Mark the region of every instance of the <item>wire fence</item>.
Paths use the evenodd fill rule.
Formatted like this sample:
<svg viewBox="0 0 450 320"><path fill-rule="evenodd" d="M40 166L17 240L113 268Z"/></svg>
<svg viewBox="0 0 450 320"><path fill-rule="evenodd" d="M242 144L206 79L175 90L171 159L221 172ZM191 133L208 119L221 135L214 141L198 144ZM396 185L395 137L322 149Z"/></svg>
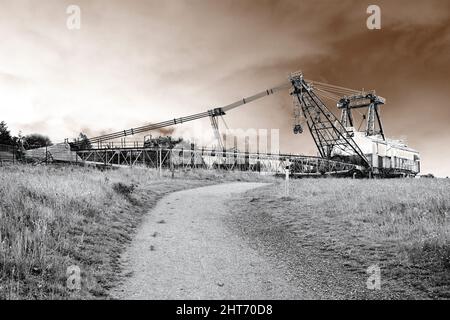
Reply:
<svg viewBox="0 0 450 320"><path fill-rule="evenodd" d="M0 144L0 165L4 165L6 163L15 163L17 160L17 147L15 146Z"/></svg>

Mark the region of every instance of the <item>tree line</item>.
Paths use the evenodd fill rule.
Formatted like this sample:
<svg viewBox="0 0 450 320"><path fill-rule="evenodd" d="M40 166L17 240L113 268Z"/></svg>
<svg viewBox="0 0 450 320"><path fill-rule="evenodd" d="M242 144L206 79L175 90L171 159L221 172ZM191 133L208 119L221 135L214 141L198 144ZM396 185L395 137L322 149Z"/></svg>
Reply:
<svg viewBox="0 0 450 320"><path fill-rule="evenodd" d="M13 136L10 131L7 125L4 121L0 121L0 144L5 145L13 146L18 148L29 149L43 147L52 145L51 139L47 136L38 133L34 133L23 136L20 132L17 136Z"/></svg>
<svg viewBox="0 0 450 320"><path fill-rule="evenodd" d="M10 131L5 121L0 121L0 145L4 145L16 147L19 150L27 150L37 148L53 146L51 139L47 136L39 133L35 133L24 135L20 132L17 136L13 136ZM92 147L87 137L84 133L80 133L78 138L73 140L75 141L79 147L81 145L83 148L88 149Z"/></svg>

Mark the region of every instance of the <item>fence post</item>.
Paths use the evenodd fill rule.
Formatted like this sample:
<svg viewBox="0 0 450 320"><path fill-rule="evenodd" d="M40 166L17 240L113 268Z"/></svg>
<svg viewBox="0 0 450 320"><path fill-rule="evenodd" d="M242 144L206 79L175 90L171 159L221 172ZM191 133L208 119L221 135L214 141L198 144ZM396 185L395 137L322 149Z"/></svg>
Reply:
<svg viewBox="0 0 450 320"><path fill-rule="evenodd" d="M191 143L190 150L191 150L190 152L190 156L191 168L193 169L195 166L195 150L194 152L195 147L194 143Z"/></svg>
<svg viewBox="0 0 450 320"><path fill-rule="evenodd" d="M288 197L289 195L289 177L290 173L289 166L286 166L285 175L285 196Z"/></svg>
<svg viewBox="0 0 450 320"><path fill-rule="evenodd" d="M170 165L171 175L172 179L174 178L174 174L175 168L174 170L173 155L173 150L172 148L169 152L170 158L169 157Z"/></svg>
<svg viewBox="0 0 450 320"><path fill-rule="evenodd" d="M159 151L159 175L161 179L162 176L162 150L160 146Z"/></svg>

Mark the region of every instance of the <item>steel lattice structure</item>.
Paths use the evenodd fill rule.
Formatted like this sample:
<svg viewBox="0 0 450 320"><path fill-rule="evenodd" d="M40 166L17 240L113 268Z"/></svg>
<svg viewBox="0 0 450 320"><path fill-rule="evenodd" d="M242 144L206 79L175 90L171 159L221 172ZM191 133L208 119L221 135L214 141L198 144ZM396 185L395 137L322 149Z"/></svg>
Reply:
<svg viewBox="0 0 450 320"><path fill-rule="evenodd" d="M291 93L297 100L296 102L301 106L303 114L306 119L307 125L321 156L326 159L332 159L333 154L338 149L343 157L350 157L356 155L361 164L366 167L370 167L368 160L349 134L344 126L339 120L327 107L315 93L312 87L304 80L303 76L300 72L299 74L292 74L290 78L293 88Z"/></svg>
<svg viewBox="0 0 450 320"><path fill-rule="evenodd" d="M288 169L295 175L314 175L347 173L357 168L357 165L329 160L319 157L288 155L278 154L219 151L205 148L199 149L178 149L148 148L105 148L103 149L94 149L77 151L78 156L74 162L80 162L88 164L102 164L108 166L146 166L154 168L161 168L173 170L195 168L247 171L258 172L264 174L284 174Z"/></svg>
<svg viewBox="0 0 450 320"><path fill-rule="evenodd" d="M397 174L413 175L420 171L420 160L418 152L400 143L386 140L379 112L379 106L385 103L385 99L376 95L374 91L365 92L305 79L301 72L290 74L288 82L224 106L212 108L204 112L108 134L70 143L69 150L53 150L49 153L45 150L45 159L52 158L56 161L81 162L92 162L107 165L134 165L138 164L171 168L190 167L219 168L229 170L247 170L280 173L289 167L293 175L335 173L339 172L386 175L394 169ZM293 130L296 135L304 131L302 125L306 124L321 157L313 157L294 155L253 154L244 152L225 150L220 133L218 120L232 110L249 103L289 88L294 100L294 116ZM195 150L167 149L159 144L160 149L151 149L145 144L141 147L137 144L130 149L123 145L117 149L114 145L114 141L120 138L123 142L125 137L171 126L209 117L220 151L201 149ZM367 123L365 133L354 126L355 120L351 111L359 112L359 108L367 108L367 116L362 116ZM337 102L336 106L341 112L340 119L333 114L323 101L330 100ZM389 152L382 144L390 143ZM38 156L42 153L38 149L34 154ZM407 168L406 164L411 165L413 169ZM186 161L187 153L191 158Z"/></svg>

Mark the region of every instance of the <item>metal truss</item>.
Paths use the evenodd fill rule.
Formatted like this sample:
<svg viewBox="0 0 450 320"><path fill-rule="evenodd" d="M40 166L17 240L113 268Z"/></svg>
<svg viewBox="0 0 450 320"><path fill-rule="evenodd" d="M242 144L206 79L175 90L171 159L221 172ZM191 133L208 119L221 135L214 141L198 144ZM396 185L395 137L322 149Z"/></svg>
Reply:
<svg viewBox="0 0 450 320"><path fill-rule="evenodd" d="M254 153L231 151L220 151L208 149L173 149L151 148L106 148L104 149L94 149L77 151L78 158L84 163L99 164L109 166L144 166L156 168L172 170L187 169L201 169L235 171L245 171L258 172L262 174L285 174L287 169L293 175L312 175L335 174L350 172L358 167L356 165L342 162L328 160L323 158L306 156L260 153Z"/></svg>
<svg viewBox="0 0 450 320"><path fill-rule="evenodd" d="M292 74L290 79L292 83L293 87L292 95L297 98L298 104L302 107L302 111L307 123L310 132L322 158L330 160L336 155L347 157L356 156L360 163L366 167L371 167L366 157L343 125L314 92L313 88L303 79L303 75L301 74Z"/></svg>

